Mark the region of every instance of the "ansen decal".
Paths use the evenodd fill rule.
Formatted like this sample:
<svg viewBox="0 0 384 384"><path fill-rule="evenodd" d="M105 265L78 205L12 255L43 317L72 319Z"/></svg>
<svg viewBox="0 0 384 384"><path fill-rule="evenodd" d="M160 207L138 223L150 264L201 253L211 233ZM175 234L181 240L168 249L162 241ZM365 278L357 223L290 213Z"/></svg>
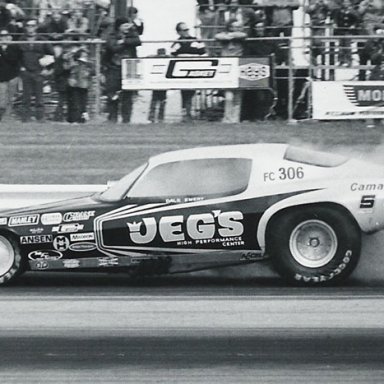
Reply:
<svg viewBox="0 0 384 384"><path fill-rule="evenodd" d="M64 251L68 250L70 243L69 239L67 237L63 236L57 236L53 241L53 246L56 250L60 251Z"/></svg>
<svg viewBox="0 0 384 384"><path fill-rule="evenodd" d="M70 245L69 248L71 251L78 252L83 252L92 251L96 249L96 245L95 243L85 242L78 242L80 243L75 243Z"/></svg>
<svg viewBox="0 0 384 384"><path fill-rule="evenodd" d="M185 220L183 215L171 216L165 216L161 218L158 223L154 217L143 218L143 221L137 222L127 223L131 240L136 244L145 244L153 242L158 232L164 242L176 242L185 241L188 236L191 240L211 239L215 236L216 228L220 237L227 237L242 236L244 229L242 222L243 214L238 211L228 212L214 211L211 213L199 214L191 215ZM182 223L186 220L186 234L182 229Z"/></svg>
<svg viewBox="0 0 384 384"><path fill-rule="evenodd" d="M28 258L31 260L57 260L62 258L63 254L60 252L53 250L37 250L28 254Z"/></svg>
<svg viewBox="0 0 384 384"><path fill-rule="evenodd" d="M30 244L47 243L51 243L53 240L53 236L51 235L32 235L30 236L21 236L20 239L20 243L23 244Z"/></svg>
<svg viewBox="0 0 384 384"><path fill-rule="evenodd" d="M95 239L94 233L83 233L79 234L71 234L70 236L70 240L73 241L90 241Z"/></svg>
<svg viewBox="0 0 384 384"><path fill-rule="evenodd" d="M63 219L64 222L83 221L89 220L89 219L95 215L95 211L81 211L77 212L68 212L64 214Z"/></svg>
<svg viewBox="0 0 384 384"><path fill-rule="evenodd" d="M83 229L85 225L77 223L72 223L74 224L62 224L58 226L56 226L52 228L52 232L63 233L69 233L78 232L78 231Z"/></svg>
<svg viewBox="0 0 384 384"><path fill-rule="evenodd" d="M7 225L8 221L8 219L6 218L0 218L0 225Z"/></svg>
<svg viewBox="0 0 384 384"><path fill-rule="evenodd" d="M39 214L34 214L36 215L16 216L14 216L9 219L9 224L7 225L11 227L16 226L22 226L33 225L37 225L39 221Z"/></svg>
<svg viewBox="0 0 384 384"><path fill-rule="evenodd" d="M44 225L56 225L61 223L62 221L62 214L58 212L56 213L51 213L43 214L41 217L41 223Z"/></svg>

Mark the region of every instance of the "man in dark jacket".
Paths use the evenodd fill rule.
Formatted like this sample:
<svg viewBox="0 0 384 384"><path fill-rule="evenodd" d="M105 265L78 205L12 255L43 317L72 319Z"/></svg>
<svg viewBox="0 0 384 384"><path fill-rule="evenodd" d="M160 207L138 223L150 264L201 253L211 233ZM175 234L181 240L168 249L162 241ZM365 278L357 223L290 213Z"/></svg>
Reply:
<svg viewBox="0 0 384 384"><path fill-rule="evenodd" d="M44 79L42 72L49 61L49 59L46 55L53 58L54 53L53 48L50 44L34 43L40 39L36 32L37 28L37 19L28 19L26 22L26 31L25 35L21 37L20 41L26 41L29 43L20 45L21 55L21 76L23 83L23 100L22 121L25 122L29 121L31 117L31 97L35 95L36 120L44 120L43 84Z"/></svg>
<svg viewBox="0 0 384 384"><path fill-rule="evenodd" d="M172 56L182 56L186 57L201 56L206 52L204 43L197 41L195 37L192 37L189 33L189 29L185 22L179 22L176 26L176 31L179 35L179 39L171 47L171 52ZM195 91L193 90L181 90L182 102L182 107L183 121L187 122L192 119L192 102Z"/></svg>
<svg viewBox="0 0 384 384"><path fill-rule="evenodd" d="M106 81L106 91L108 99L108 120L112 122L117 122L118 118L118 114L119 100L121 105L121 112L123 123L129 123L131 118L132 113L134 92L130 91L121 90L122 86L122 82L121 67L123 58L137 58L137 52L136 47L142 45L135 24L124 17L115 19L115 32L110 35L107 40L104 58L104 62Z"/></svg>
<svg viewBox="0 0 384 384"><path fill-rule="evenodd" d="M11 108L12 100L16 90L17 82L17 76L19 75L20 65L20 51L16 45L8 44L12 39L8 31L4 29L0 31L0 121L6 111Z"/></svg>

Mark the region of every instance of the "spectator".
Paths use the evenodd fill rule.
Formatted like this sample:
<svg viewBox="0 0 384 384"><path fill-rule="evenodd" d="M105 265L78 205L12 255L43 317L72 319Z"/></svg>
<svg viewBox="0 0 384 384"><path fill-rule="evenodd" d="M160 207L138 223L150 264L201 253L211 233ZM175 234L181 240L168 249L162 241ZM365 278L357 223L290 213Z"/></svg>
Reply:
<svg viewBox="0 0 384 384"><path fill-rule="evenodd" d="M23 84L23 96L22 121L25 122L29 121L31 117L31 99L33 95L35 97L36 119L39 120L44 120L43 84L44 79L43 72L47 65L52 64L54 52L53 53L53 48L50 44L40 43L34 43L40 40L40 38L36 32L38 26L36 19L30 18L32 19L27 19L25 26L27 32L21 38L22 42L27 40L28 44L20 45L21 55L21 76Z"/></svg>
<svg viewBox="0 0 384 384"><path fill-rule="evenodd" d="M242 56L245 48L245 41L247 34L243 30L242 24L237 19L231 19L227 24L226 31L216 34L215 38L221 45L221 56ZM242 95L241 90L227 90L225 93L225 98L224 117L223 122L228 123L238 123L240 120L240 112Z"/></svg>
<svg viewBox="0 0 384 384"><path fill-rule="evenodd" d="M66 9L73 9L75 8L70 8L70 5L68 0L39 0L32 6L34 7L38 6L38 12L39 18L38 20L39 24L44 24L47 20L52 12L53 12Z"/></svg>
<svg viewBox="0 0 384 384"><path fill-rule="evenodd" d="M354 9L350 0L343 0L342 6L332 12L332 17L336 25L335 34L337 36L341 36L350 35L356 33L358 25L360 20L359 15L355 9ZM347 38L340 38L339 43L339 65L351 66L352 61L351 50L351 39Z"/></svg>
<svg viewBox="0 0 384 384"><path fill-rule="evenodd" d="M138 17L138 12L137 8L130 6L132 7L128 7L127 12L128 18L136 27L136 29L139 35L142 35L144 31L144 23L142 19Z"/></svg>
<svg viewBox="0 0 384 384"><path fill-rule="evenodd" d="M325 43L316 37L326 36L325 35L327 18L330 16L330 9L327 3L323 0L316 0L315 2L305 7L305 11L310 17L310 22L311 36L316 38L311 41L310 52L312 64L316 65L318 56L321 55L323 62L324 58Z"/></svg>
<svg viewBox="0 0 384 384"><path fill-rule="evenodd" d="M206 52L204 43L197 41L197 39L189 34L189 29L186 23L182 22L176 23L176 31L179 36L178 40L171 47L171 54L176 57L183 56L191 57L196 56L201 56ZM181 90L182 104L182 121L187 122L192 120L192 103L195 92L194 90Z"/></svg>
<svg viewBox="0 0 384 384"><path fill-rule="evenodd" d="M279 6L275 5L266 7L267 24L269 27L270 32L269 35L279 37L281 34L286 37L290 37L292 35L293 19L293 8L290 6L279 5Z"/></svg>
<svg viewBox="0 0 384 384"><path fill-rule="evenodd" d="M363 33L367 35L373 35L376 29L384 29L384 13L383 15L384 9L383 4L381 0L363 0L358 7L358 12L362 18L363 29L364 29Z"/></svg>
<svg viewBox="0 0 384 384"><path fill-rule="evenodd" d="M24 30L22 26L22 22L18 22L13 16L11 19L11 20L6 29L7 29L11 36L14 41L19 40Z"/></svg>
<svg viewBox="0 0 384 384"><path fill-rule="evenodd" d="M67 21L59 11L54 11L51 16L46 23L39 28L39 32L43 33L48 35L46 39L60 40L64 38L64 34L68 28L68 24Z"/></svg>
<svg viewBox="0 0 384 384"><path fill-rule="evenodd" d="M0 0L0 29L6 29L11 21L12 17L12 16L11 12L7 9L6 4L5 2L1 2Z"/></svg>
<svg viewBox="0 0 384 384"><path fill-rule="evenodd" d="M201 40L214 39L215 34L222 30L225 23L224 19L224 15L227 8L224 0L197 0L198 8L198 16L201 24L200 27ZM206 41L205 44L209 54L214 56L216 52L214 41Z"/></svg>
<svg viewBox="0 0 384 384"><path fill-rule="evenodd" d="M68 65L69 69L67 96L67 104L68 108L67 117L67 121L71 123L85 123L88 119L87 106L88 94L88 90L91 85L91 65L88 59L88 51L82 48L74 52L73 56L70 60Z"/></svg>
<svg viewBox="0 0 384 384"><path fill-rule="evenodd" d="M157 122L163 122L167 97L167 90L153 90L152 94L149 113L148 120L153 123L156 121L156 110L158 106ZM167 57L166 52L164 48L157 49L157 57Z"/></svg>
<svg viewBox="0 0 384 384"><path fill-rule="evenodd" d="M71 15L67 22L68 27L65 33L69 33L75 35L85 35L89 30L89 22L87 18L83 16L83 13L81 9L75 9L71 14Z"/></svg>
<svg viewBox="0 0 384 384"><path fill-rule="evenodd" d="M244 90L242 95L241 120L253 121L258 120L263 120L271 111L274 99L274 95L272 90L257 89L255 90ZM277 64L281 64L284 52L274 41L268 40L249 40L246 44L246 50L245 52L247 56L268 56L274 53L275 60ZM248 37L252 38L261 38L267 36L266 30L265 19L260 15L255 24L250 26Z"/></svg>
<svg viewBox="0 0 384 384"><path fill-rule="evenodd" d="M0 30L0 121L5 113L12 108L13 98L15 94L17 86L17 82L20 68L20 51L16 45L7 44L12 40L12 38L8 31L3 29L4 30Z"/></svg>
<svg viewBox="0 0 384 384"><path fill-rule="evenodd" d="M366 35L374 35L378 31L384 30L384 24L383 5L381 1L362 0L358 7L358 12L362 19L362 23L361 34ZM365 43L358 43L359 49L358 48L359 60L359 65L367 65L370 60L371 60L371 56L374 52L376 48L376 39L370 39ZM366 80L366 70L362 69L359 72L359 80Z"/></svg>
<svg viewBox="0 0 384 384"><path fill-rule="evenodd" d="M6 0L6 9L10 11L12 18L13 18L20 21L24 20L26 15L22 8L18 5L13 3L12 1Z"/></svg>
<svg viewBox="0 0 384 384"><path fill-rule="evenodd" d="M55 59L53 75L54 83L54 88L57 93L57 104L54 115L54 121L64 121L64 109L66 105L68 97L68 79L70 71L70 67L71 53L70 51L65 52L63 45L56 45L55 48Z"/></svg>
<svg viewBox="0 0 384 384"><path fill-rule="evenodd" d="M121 105L121 114L124 123L130 123L133 105L134 91L121 90L122 84L122 77L121 72L122 58L137 58L137 46L142 45L137 31L135 25L126 18L117 18L115 22L115 31L108 37L105 54L103 59L105 68L106 84L106 91L108 99L108 120L112 122L117 122L118 116L119 100Z"/></svg>

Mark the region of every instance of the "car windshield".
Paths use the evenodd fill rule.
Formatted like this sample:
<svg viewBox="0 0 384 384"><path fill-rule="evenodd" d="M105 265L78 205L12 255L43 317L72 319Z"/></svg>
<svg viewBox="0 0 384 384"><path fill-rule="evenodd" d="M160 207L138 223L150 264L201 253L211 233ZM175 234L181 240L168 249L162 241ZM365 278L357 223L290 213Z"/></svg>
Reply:
<svg viewBox="0 0 384 384"><path fill-rule="evenodd" d="M126 195L127 191L129 190L132 185L142 173L145 169L147 167L147 163L135 169L131 172L122 178L118 181L114 183L105 191L101 193L98 197L103 201L110 202L119 201L123 199Z"/></svg>

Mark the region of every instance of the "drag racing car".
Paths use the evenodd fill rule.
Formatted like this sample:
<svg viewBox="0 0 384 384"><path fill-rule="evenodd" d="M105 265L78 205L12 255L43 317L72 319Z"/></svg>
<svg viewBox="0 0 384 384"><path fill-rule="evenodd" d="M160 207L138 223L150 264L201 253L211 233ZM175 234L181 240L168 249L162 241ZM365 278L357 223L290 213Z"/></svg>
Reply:
<svg viewBox="0 0 384 384"><path fill-rule="evenodd" d="M155 156L101 192L66 200L9 211L0 211L0 283L4 284L12 281L24 271L55 271L70 270L127 272L131 276L169 274L229 266L254 263L269 257L275 269L286 281L303 285L322 285L342 281L350 275L358 263L361 249L361 236L363 232L370 233L384 229L384 171L381 167L335 154L314 151L283 144L249 144L188 149L165 153Z"/></svg>

